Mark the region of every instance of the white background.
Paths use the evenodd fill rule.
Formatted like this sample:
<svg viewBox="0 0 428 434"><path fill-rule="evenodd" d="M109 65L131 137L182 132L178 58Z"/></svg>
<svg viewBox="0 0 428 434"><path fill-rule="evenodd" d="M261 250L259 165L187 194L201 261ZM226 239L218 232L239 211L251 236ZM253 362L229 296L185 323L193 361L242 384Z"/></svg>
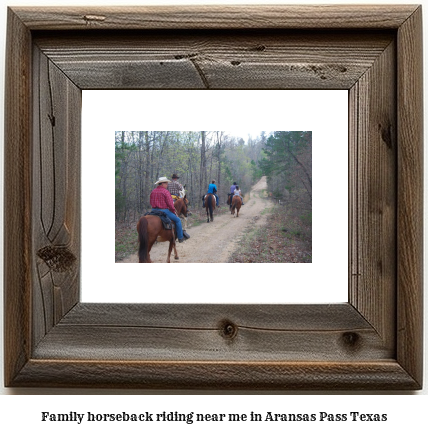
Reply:
<svg viewBox="0 0 428 434"><path fill-rule="evenodd" d="M70 411L88 412L149 411L153 412L172 411L200 411L215 413L238 412L242 413L272 411L280 413L293 412L318 412L323 411L343 413L353 411L382 413L388 412L389 420L386 424L370 423L343 424L337 423L307 425L297 424L265 424L261 426L228 424L219 426L215 424L203 426L204 432L218 432L219 428L224 432L236 432L237 428L252 429L256 428L271 432L293 432L300 431L329 433L346 431L350 433L363 431L372 433L416 430L421 431L427 426L426 411L428 402L426 393L427 389L428 375L425 367L425 387L422 392L415 392L409 396L399 393L383 396L379 393L360 394L353 392L340 395L331 393L326 396L301 393L294 394L286 391L265 395L243 396L239 394L215 392L209 391L201 396L194 396L190 391L181 396L173 396L172 390L167 397L164 392L155 393L155 396L145 396L145 391L111 391L63 389L1 389L2 377L0 381L0 426L4 432L23 429L57 433L60 428L64 432L93 432L94 427L77 425L73 423L44 425L40 421L40 411L46 411L66 413ZM78 0L71 2L40 0L25 1L9 0L8 5L105 5L123 3L116 0ZM2 1L3 6L0 10L0 42L0 76L4 81L4 50L6 21L6 2ZM96 425L105 432L114 432L125 429L129 432L143 432L149 430L145 425L127 426L112 424ZM154 432L173 429L178 432L200 431L201 425L174 425L151 427L149 432ZM413 4L413 1L362 1L353 0L352 3L372 3L381 4L402 3ZM161 2L152 0L150 4L173 4L186 3L172 0ZM309 0L297 2L301 4L328 3L324 1ZM261 1L235 0L235 4L261 3ZM3 123L0 123L0 142L3 147ZM141 1L127 0L126 4L149 4ZM428 45L424 37L424 60L428 58L426 51ZM206 0L201 2L186 1L189 4L218 2ZM3 101L3 86L0 85L0 100ZM424 14L424 28L428 29L426 14ZM3 120L3 105L0 105L0 116ZM94 398L89 394L104 394ZM2 165L3 152L1 148L0 160ZM428 101L425 87L424 101ZM274 0L269 0L268 3L279 3ZM330 3L345 3L338 1L331 1ZM44 395L41 399L33 395ZM425 312L427 312L427 304L425 300ZM0 354L1 364L4 357ZM0 316L3 311L0 305ZM118 394L124 395L118 399ZM0 327L4 327L1 320Z"/></svg>
<svg viewBox="0 0 428 434"><path fill-rule="evenodd" d="M170 91L83 91L83 131L82 162L83 170L82 302L254 303L334 303L347 301L348 281L347 269L348 207L347 193L348 185L347 154L348 136L348 94L347 90L325 91ZM297 264L239 264L240 282L235 288L225 284L237 269L237 264L155 264L114 263L114 132L124 130L132 131L145 130L244 130L246 128L266 130L313 131L313 263ZM177 272L186 275L186 285L178 291L174 286L166 283L168 274ZM202 277L211 270L218 278L206 280ZM160 273L166 278L159 284Z"/></svg>

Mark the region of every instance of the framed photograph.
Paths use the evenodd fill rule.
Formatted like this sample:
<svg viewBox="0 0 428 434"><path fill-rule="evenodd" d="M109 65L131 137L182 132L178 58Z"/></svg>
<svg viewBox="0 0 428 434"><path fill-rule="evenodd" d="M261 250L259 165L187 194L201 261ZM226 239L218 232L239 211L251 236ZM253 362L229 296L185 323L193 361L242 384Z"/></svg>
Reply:
<svg viewBox="0 0 428 434"><path fill-rule="evenodd" d="M86 7L8 8L5 107L5 362L6 387L86 387L159 389L346 390L413 390L422 389L422 276L423 228L422 9L416 5L274 6ZM202 90L209 93L221 90L348 90L348 241L347 302L332 304L306 304L220 303L90 303L81 301L81 134L82 90ZM316 282L321 292L331 281L325 277ZM265 286L283 284L266 276Z"/></svg>
<svg viewBox="0 0 428 434"><path fill-rule="evenodd" d="M348 241L348 90L220 90L213 92L202 90L93 90L82 92L82 204L81 209L82 241L80 301L84 302L133 303L215 303L241 304L338 303L347 301ZM172 270L165 265L169 243L156 243L151 250L152 266L139 264L136 230L138 220L148 209L138 203L150 195L158 176L156 170L163 175L178 172L181 184L185 185L191 215L186 223L192 240L177 246L179 259L171 258L185 279L178 292L174 285L163 285L161 291L151 291L158 283L158 273ZM254 161L262 161L262 144L277 137L294 137L309 128L315 144L310 154L300 151L299 161L306 163L303 180L296 172L294 178L278 173L270 181L268 195L265 176L252 178L248 153ZM214 224L206 224L207 216L200 200L200 149L202 124L205 129L209 179L216 178L220 207L214 210ZM232 216L227 203L227 193L236 178L246 199L238 218ZM316 283L322 280L329 280L329 286L320 291ZM127 197L126 213L123 200L116 205L115 192L122 198ZM105 269L102 264L111 263L114 248L116 256L115 264ZM220 135L223 151L218 158L217 139ZM274 230L266 231L273 217L277 218ZM179 150L186 149L185 158L177 158ZM172 171L171 155L179 168ZM142 187L140 172L148 177ZM140 132L143 125L156 131ZM214 269L216 278L205 279ZM298 190L309 179L308 188ZM116 216L115 222L102 216ZM275 284L266 286L266 277ZM220 133L214 131L219 125L223 128ZM117 150L113 153L113 136ZM233 170L235 175L225 181ZM102 274L93 271L104 268ZM97 182L93 183L95 169ZM149 175L152 166L155 174Z"/></svg>

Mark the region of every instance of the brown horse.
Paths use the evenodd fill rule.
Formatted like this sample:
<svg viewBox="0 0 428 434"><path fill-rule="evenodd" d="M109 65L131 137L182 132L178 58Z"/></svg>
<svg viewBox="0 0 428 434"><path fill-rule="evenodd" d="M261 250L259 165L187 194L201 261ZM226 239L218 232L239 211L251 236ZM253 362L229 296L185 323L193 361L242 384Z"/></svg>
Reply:
<svg viewBox="0 0 428 434"><path fill-rule="evenodd" d="M207 223L214 221L213 220L213 212L215 209L216 203L216 199L214 195L210 193L205 196L205 205L207 216Z"/></svg>
<svg viewBox="0 0 428 434"><path fill-rule="evenodd" d="M152 215L148 215L140 218L137 224L137 229L139 240L139 249L138 253L139 257L139 263L148 263L152 262L150 258L150 251L155 241L164 242L169 241L169 246L167 259L167 263L170 263L170 258L173 247L174 249L175 259L179 259L176 248L175 237L173 230L164 229L161 219L157 216Z"/></svg>
<svg viewBox="0 0 428 434"><path fill-rule="evenodd" d="M189 201L188 200L186 194L184 197L179 199L175 200L174 205L175 208L178 216L179 217L183 216L184 223L183 226L183 230L187 230L187 219L188 215L193 215L188 210Z"/></svg>
<svg viewBox="0 0 428 434"><path fill-rule="evenodd" d="M237 217L239 217L239 211L241 207L242 203L240 196L235 195L232 200L231 215L232 213L235 217L235 208L237 212L236 218Z"/></svg>

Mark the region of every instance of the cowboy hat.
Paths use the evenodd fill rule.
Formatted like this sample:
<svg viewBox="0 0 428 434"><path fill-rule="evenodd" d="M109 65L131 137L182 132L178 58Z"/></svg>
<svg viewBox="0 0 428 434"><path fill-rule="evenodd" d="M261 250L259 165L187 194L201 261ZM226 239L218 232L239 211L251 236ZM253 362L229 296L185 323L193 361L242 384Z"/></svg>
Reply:
<svg viewBox="0 0 428 434"><path fill-rule="evenodd" d="M155 185L167 182L172 182L165 177L160 177L156 183L155 181Z"/></svg>
<svg viewBox="0 0 428 434"><path fill-rule="evenodd" d="M172 177L172 179L179 179L179 177L175 174L173 174Z"/></svg>

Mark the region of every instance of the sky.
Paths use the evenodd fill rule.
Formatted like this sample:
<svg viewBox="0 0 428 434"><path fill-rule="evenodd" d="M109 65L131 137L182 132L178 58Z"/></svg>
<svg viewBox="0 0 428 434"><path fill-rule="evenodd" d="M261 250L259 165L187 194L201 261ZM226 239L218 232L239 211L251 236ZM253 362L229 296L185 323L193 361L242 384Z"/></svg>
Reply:
<svg viewBox="0 0 428 434"><path fill-rule="evenodd" d="M231 136L242 138L246 141L250 135L253 139L261 135L261 131L257 130L243 129L239 129L237 130L231 130L225 131L225 133ZM268 131L265 132L268 133Z"/></svg>

